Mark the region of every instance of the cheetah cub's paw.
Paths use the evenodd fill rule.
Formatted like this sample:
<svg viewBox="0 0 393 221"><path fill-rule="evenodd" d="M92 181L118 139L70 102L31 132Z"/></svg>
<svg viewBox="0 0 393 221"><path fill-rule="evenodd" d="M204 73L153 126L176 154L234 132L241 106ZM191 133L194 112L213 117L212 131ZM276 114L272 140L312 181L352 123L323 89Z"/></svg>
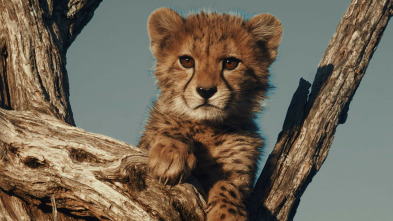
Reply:
<svg viewBox="0 0 393 221"><path fill-rule="evenodd" d="M177 140L163 136L156 136L151 143L151 147L149 151L148 164L149 169L151 174L165 184L169 184L173 185L179 183L190 175L192 170L196 164L196 159L192 151L192 147L178 140Z"/></svg>

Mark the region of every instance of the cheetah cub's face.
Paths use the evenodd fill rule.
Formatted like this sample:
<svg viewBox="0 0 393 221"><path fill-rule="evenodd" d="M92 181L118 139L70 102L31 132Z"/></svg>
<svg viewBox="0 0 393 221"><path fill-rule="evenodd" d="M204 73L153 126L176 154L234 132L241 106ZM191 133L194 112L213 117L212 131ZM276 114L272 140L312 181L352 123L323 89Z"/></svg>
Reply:
<svg viewBox="0 0 393 221"><path fill-rule="evenodd" d="M278 45L280 41L282 30L280 21L272 15L266 14L260 14L245 22L242 17L234 15L201 12L184 18L171 9L161 8L151 14L148 21L148 29L151 42L151 50L157 61L155 73L161 94L156 106L167 112L197 120L221 121L230 116L250 116L260 109L260 104L268 87L268 68L275 59Z"/></svg>

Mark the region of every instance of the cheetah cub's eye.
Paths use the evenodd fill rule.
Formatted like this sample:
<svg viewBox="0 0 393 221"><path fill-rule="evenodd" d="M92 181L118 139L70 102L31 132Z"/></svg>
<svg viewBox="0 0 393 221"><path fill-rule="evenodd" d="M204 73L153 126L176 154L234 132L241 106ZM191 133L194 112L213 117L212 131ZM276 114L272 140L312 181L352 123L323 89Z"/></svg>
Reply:
<svg viewBox="0 0 393 221"><path fill-rule="evenodd" d="M194 67L195 62L193 58L189 56L181 56L179 59L179 60L181 64L184 68L190 68Z"/></svg>
<svg viewBox="0 0 393 221"><path fill-rule="evenodd" d="M240 61L237 59L233 57L228 58L224 59L223 64L223 68L227 70L234 70L239 65Z"/></svg>

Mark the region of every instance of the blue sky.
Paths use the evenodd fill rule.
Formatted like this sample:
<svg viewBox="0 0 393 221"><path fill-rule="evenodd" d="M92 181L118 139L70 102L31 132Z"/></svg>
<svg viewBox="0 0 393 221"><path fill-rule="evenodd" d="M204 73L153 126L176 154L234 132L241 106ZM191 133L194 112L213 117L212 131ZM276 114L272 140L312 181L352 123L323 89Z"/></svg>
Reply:
<svg viewBox="0 0 393 221"><path fill-rule="evenodd" d="M89 131L106 135L136 145L143 128L143 123L148 113L148 108L157 93L154 85L155 81L151 72L154 61L149 49L149 42L146 27L147 18L154 9L165 6L187 13L191 10L210 9L222 12L236 11L251 16L266 12L274 14L282 21L284 31L277 61L271 67L272 81L276 88L270 95L264 112L259 121L263 134L267 141L265 160L273 148L284 119L291 98L301 77L312 82L320 60L339 21L350 3L348 0L300 0L296 1L284 0L253 0L235 1L231 0L173 1L161 1L118 0L114 1L104 1L96 11L92 21L86 26L68 51L67 58L67 66L70 84L71 104L77 126ZM295 221L367 220L393 220L392 205L391 200L393 196L393 139L393 98L392 93L393 73L393 26L389 25L350 106L347 122L343 125L339 125L329 156L301 199Z"/></svg>

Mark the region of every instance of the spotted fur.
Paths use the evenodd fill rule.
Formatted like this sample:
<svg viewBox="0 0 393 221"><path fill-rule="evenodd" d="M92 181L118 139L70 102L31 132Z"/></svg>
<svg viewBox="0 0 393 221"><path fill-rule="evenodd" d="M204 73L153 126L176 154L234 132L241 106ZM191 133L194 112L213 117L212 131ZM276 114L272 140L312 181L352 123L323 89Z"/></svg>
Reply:
<svg viewBox="0 0 393 221"><path fill-rule="evenodd" d="M151 50L156 59L155 77L157 78L160 95L154 103L143 135L138 146L149 150L149 158L148 165L150 173L166 184L176 184L187 179L191 174L200 181L207 194L207 220L248 220L244 202L249 195L254 179L258 160L263 143L254 120L255 116L260 110L262 101L268 88L269 65L275 60L282 31L281 24L277 18L268 14L260 14L246 21L240 16L234 15L202 12L190 15L185 18L169 8L159 8L151 14L148 21L148 29L151 42ZM224 62L238 62L234 69L227 69ZM188 59L186 65L181 62L182 57Z"/></svg>

